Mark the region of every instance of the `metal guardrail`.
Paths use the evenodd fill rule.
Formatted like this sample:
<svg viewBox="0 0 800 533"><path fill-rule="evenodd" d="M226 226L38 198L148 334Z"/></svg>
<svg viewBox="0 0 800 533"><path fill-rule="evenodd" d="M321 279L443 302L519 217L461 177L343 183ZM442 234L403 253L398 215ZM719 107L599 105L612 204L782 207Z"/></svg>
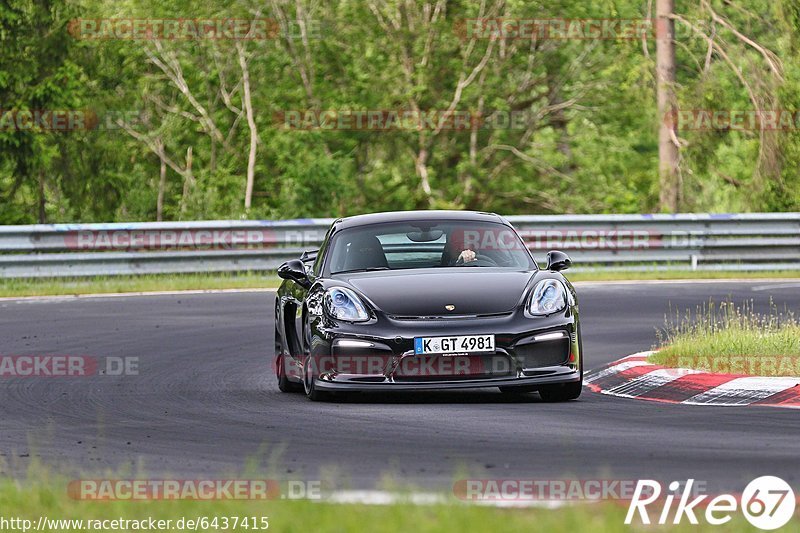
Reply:
<svg viewBox="0 0 800 533"><path fill-rule="evenodd" d="M319 245L333 219L302 219L282 221L226 221L0 226L0 278L84 276L134 274L253 271L273 271L283 262ZM770 213L766 214L595 215L571 215L511 216L506 218L517 228L536 258L541 262L549 249L560 249L569 253L577 270L600 269L633 270L689 269L694 270L773 270L800 269L800 213Z"/></svg>

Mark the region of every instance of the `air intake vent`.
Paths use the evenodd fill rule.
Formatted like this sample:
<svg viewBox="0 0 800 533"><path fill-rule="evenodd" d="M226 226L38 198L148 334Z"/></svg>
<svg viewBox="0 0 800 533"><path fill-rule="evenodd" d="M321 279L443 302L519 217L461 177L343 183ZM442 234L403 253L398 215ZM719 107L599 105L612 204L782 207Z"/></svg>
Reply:
<svg viewBox="0 0 800 533"><path fill-rule="evenodd" d="M514 351L520 363L524 369L528 369L555 366L565 364L569 355L569 344L566 337L560 340L547 342L524 344L515 346Z"/></svg>

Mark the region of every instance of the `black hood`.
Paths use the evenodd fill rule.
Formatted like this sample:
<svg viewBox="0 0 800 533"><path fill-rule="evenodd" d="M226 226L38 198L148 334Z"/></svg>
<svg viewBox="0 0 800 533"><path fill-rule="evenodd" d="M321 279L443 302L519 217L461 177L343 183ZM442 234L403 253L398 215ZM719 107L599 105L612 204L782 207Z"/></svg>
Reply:
<svg viewBox="0 0 800 533"><path fill-rule="evenodd" d="M334 277L344 280L374 303L384 313L397 316L432 316L490 314L512 311L521 299L534 272L518 271L506 269L479 267L452 268L389 271L343 274ZM451 310L446 309L448 305L456 306Z"/></svg>

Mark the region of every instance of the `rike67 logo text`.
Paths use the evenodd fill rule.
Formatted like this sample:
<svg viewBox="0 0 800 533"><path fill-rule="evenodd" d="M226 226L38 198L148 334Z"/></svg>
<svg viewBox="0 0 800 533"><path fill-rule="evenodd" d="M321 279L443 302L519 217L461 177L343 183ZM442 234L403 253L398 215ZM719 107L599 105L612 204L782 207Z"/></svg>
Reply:
<svg viewBox="0 0 800 533"><path fill-rule="evenodd" d="M694 479L688 479L684 485L675 480L668 487L669 492L662 496L662 487L659 482L652 480L640 480L637 484L624 523L630 525L637 514L643 524L651 524L651 518L648 506L652 505L661 512L654 513L654 521L660 525L682 523L684 519L695 525L699 524L698 515L703 508L705 522L712 525L722 525L730 521L735 513L742 512L749 523L762 530L775 530L787 524L794 514L796 503L794 491L783 479L772 476L762 476L750 482L742 493L740 498L730 494L724 494L713 497L693 494Z"/></svg>

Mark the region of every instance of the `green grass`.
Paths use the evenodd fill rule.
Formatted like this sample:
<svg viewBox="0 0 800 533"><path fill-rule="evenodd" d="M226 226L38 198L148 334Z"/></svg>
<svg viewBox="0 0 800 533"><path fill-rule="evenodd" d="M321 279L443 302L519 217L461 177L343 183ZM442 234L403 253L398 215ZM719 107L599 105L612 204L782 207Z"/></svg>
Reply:
<svg viewBox="0 0 800 533"><path fill-rule="evenodd" d="M44 296L57 295L74 295L162 291L227 289L274 288L280 284L280 279L273 273L247 273L174 274L127 276L112 276L100 277L0 279L0 297ZM604 271L580 272L566 272L567 277L572 281L672 280L713 279L775 279L800 278L800 271L748 272L697 272L675 271L620 272Z"/></svg>
<svg viewBox="0 0 800 533"><path fill-rule="evenodd" d="M568 270L564 274L572 282L587 281L665 280L702 280L707 279L714 280L737 279L800 279L800 270L774 271L744 271L740 272L734 271L685 271L681 270L647 271L604 271L600 270L594 271L572 272Z"/></svg>
<svg viewBox="0 0 800 533"><path fill-rule="evenodd" d="M504 509L453 502L433 505L414 505L407 503L384 505L338 504L300 500L236 501L104 501L98 502L75 500L66 497L65 480L39 476L36 481L20 484L5 478L0 478L0 517L28 519L35 525L41 516L51 519L105 520L110 519L140 519L172 520L174 525L179 519L217 518L220 525L223 517L228 517L230 525L235 517L256 517L258 524L261 517L268 517L269 531L284 532L359 532L363 531L398 532L502 531L507 532L551 531L555 533L581 531L604 532L655 531L698 531L698 526L692 526L686 520L679 526L642 526L636 518L632 527L623 523L628 506L613 503L579 504L552 510L538 508ZM718 530L733 532L752 530L739 513L733 513L733 521ZM39 531L80 531L74 527L45 528ZM251 533L256 529L238 527L227 530ZM651 518L657 520L658 510L651 510ZM200 527L199 531L215 531Z"/></svg>
<svg viewBox="0 0 800 533"><path fill-rule="evenodd" d="M665 330L659 332L659 350L649 358L652 362L670 367L690 368L712 372L769 376L800 376L800 322L792 312L787 310L780 311L772 304L768 313L758 313L754 311L752 302L736 305L729 301L716 304L711 301L692 311L667 317Z"/></svg>
<svg viewBox="0 0 800 533"><path fill-rule="evenodd" d="M248 273L234 274L216 273L214 274L176 274L103 277L0 279L0 297L63 295L72 295L161 291L262 288L273 288L279 285L280 279L272 273Z"/></svg>

